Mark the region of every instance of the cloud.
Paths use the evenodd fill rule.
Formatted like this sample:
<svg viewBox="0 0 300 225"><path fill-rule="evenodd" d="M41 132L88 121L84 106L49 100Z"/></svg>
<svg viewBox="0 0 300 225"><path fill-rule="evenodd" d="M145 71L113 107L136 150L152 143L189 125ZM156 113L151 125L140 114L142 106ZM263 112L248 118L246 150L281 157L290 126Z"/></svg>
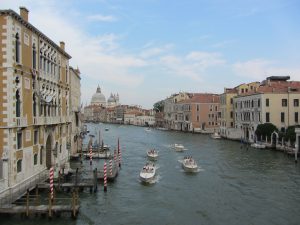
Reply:
<svg viewBox="0 0 300 225"><path fill-rule="evenodd" d="M93 21L108 22L112 22L117 21L117 18L115 16L111 15L106 15L98 14L94 14L96 15L91 15L87 17L88 22L89 21Z"/></svg>
<svg viewBox="0 0 300 225"><path fill-rule="evenodd" d="M278 66L277 62L264 59L253 59L247 61L234 63L232 67L234 72L239 76L242 77L252 78L253 79L262 80L269 76L275 76L290 75L292 80L299 80L300 78L300 68L287 68Z"/></svg>
<svg viewBox="0 0 300 225"><path fill-rule="evenodd" d="M172 44L168 44L161 47L150 47L150 46L149 42L146 46L147 46L147 48L143 50L140 54L141 57L144 58L148 58L160 55L162 55L162 54L167 52L172 49L173 45Z"/></svg>
<svg viewBox="0 0 300 225"><path fill-rule="evenodd" d="M160 63L165 69L169 71L169 74L173 74L177 76L186 77L194 81L199 82L203 82L203 77L205 74L207 69L211 67L219 66L225 64L226 62L222 57L220 53L202 52L198 52L194 51L189 53L185 56L167 55L160 58Z"/></svg>

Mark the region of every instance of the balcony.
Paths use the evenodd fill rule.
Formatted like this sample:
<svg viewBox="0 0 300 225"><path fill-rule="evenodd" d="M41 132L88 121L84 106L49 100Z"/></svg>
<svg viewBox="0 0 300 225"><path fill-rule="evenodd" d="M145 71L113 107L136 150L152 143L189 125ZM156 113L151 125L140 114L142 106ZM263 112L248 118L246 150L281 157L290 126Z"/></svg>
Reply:
<svg viewBox="0 0 300 225"><path fill-rule="evenodd" d="M18 127L27 127L27 117L17 117L15 121L15 126Z"/></svg>

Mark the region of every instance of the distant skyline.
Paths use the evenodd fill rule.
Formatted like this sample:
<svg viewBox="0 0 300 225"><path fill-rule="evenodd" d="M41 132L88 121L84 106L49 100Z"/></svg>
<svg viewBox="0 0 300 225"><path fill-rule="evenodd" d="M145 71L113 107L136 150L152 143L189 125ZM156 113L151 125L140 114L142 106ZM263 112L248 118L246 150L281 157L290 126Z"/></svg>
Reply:
<svg viewBox="0 0 300 225"><path fill-rule="evenodd" d="M0 0L1 9L11 9L19 13L19 6L25 6L29 11L29 22L58 44L63 40L66 45L66 51L71 55L70 66L81 69L81 91L83 104L89 103L99 84L104 95L109 99L110 93L119 93L121 104L136 104L151 109L154 103L180 91L222 93L225 87L233 87L245 82L261 81L268 76L283 75L290 75L292 80L300 80L300 0L253 0L235 1L213 0L180 0L176 1L164 0L59 0Z"/></svg>

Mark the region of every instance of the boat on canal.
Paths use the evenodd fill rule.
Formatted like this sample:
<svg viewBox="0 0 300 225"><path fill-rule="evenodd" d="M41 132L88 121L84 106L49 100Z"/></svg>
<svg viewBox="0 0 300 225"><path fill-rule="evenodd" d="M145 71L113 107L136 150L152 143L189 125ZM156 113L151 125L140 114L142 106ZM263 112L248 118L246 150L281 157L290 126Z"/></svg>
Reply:
<svg viewBox="0 0 300 225"><path fill-rule="evenodd" d="M148 151L147 150L147 155L150 160L156 160L158 157L158 151L154 150L156 149L152 149Z"/></svg>
<svg viewBox="0 0 300 225"><path fill-rule="evenodd" d="M198 166L195 160L190 156L186 156L186 158L185 156L182 162L182 166L184 170L184 171L189 172L197 172L198 168Z"/></svg>
<svg viewBox="0 0 300 225"><path fill-rule="evenodd" d="M216 132L214 132L211 136L211 138L216 139L221 139L222 138L220 134Z"/></svg>
<svg viewBox="0 0 300 225"><path fill-rule="evenodd" d="M156 169L154 163L147 163L140 172L140 180L143 182L147 183L151 182L154 178L155 177Z"/></svg>
<svg viewBox="0 0 300 225"><path fill-rule="evenodd" d="M174 147L175 151L180 152L182 152L184 150L184 146L181 144L174 144Z"/></svg>
<svg viewBox="0 0 300 225"><path fill-rule="evenodd" d="M251 147L259 149L265 149L266 147L263 143L259 142L255 142L257 143L253 143L252 142Z"/></svg>

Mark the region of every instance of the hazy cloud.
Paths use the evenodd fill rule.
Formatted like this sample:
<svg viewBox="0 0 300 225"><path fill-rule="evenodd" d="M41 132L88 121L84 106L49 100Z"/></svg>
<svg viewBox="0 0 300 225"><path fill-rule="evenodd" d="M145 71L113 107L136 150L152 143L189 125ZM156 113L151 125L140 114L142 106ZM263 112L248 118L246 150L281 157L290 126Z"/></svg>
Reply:
<svg viewBox="0 0 300 225"><path fill-rule="evenodd" d="M278 66L276 62L264 59L254 59L242 62L238 62L234 64L233 65L233 70L238 76L250 78L255 79L259 81L264 79L268 76L281 76L290 75L292 80L299 80L300 78L300 68L287 68Z"/></svg>
<svg viewBox="0 0 300 225"><path fill-rule="evenodd" d="M111 15L106 15L98 14L94 14L96 15L91 15L87 17L88 22L89 21L93 21L108 22L112 22L117 21L117 18L115 16Z"/></svg>

